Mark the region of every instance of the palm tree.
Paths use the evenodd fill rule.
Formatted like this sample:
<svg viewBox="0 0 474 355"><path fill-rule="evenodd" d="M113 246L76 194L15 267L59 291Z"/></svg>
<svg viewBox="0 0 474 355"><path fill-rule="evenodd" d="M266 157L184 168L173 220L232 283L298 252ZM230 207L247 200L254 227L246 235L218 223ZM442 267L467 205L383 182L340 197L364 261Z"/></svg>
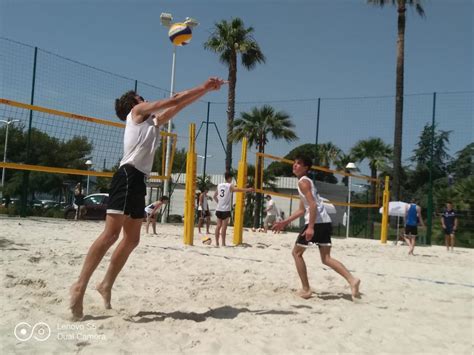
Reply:
<svg viewBox="0 0 474 355"><path fill-rule="evenodd" d="M361 162L366 159L368 159L371 172L371 177L375 179L377 178L377 171L385 165L387 160L392 157L393 152L391 147L383 142L381 138L368 138L370 139L358 141L351 151L351 155L358 161ZM370 236L373 236L374 230L374 226L372 222L372 209L369 208L367 212L368 225L370 226ZM371 199L372 203L377 203L376 198L376 185L374 181L371 181Z"/></svg>
<svg viewBox="0 0 474 355"><path fill-rule="evenodd" d="M353 156L350 154L346 154L342 152L341 152L336 160L334 162L334 166L335 164L337 170L342 171L348 172L346 168L346 167L349 162L353 162L355 160ZM348 177L344 176L342 179L343 184L347 187L348 185Z"/></svg>
<svg viewBox="0 0 474 355"><path fill-rule="evenodd" d="M369 4L376 5L382 7L390 3L397 6L398 20L397 54L396 77L396 94L395 117L394 145L393 168L393 193L396 200L400 200L401 163L402 145L403 118L404 72L404 48L406 17L406 6L414 6L418 14L423 17L424 15L424 10L421 4L421 0L367 0Z"/></svg>
<svg viewBox="0 0 474 355"><path fill-rule="evenodd" d="M378 170L384 167L388 159L392 157L393 151L390 145L385 144L383 140L379 138L370 138L366 140L361 140L357 142L355 146L351 150L351 154L359 163L366 159L369 160L369 167L371 171L371 177L376 180ZM372 182L372 201L374 201L375 195L375 190L376 186L374 182Z"/></svg>
<svg viewBox="0 0 474 355"><path fill-rule="evenodd" d="M232 163L232 141L231 137L233 129L233 125L235 112L235 104L237 73L237 58L240 53L242 65L248 70L252 70L258 63L265 63L265 57L258 44L251 35L255 30L251 27L246 28L243 22L240 18L235 18L228 22L225 20L215 24L215 30L204 44L204 48L219 54L220 61L228 66L228 79L229 83L227 116L227 143L225 167L227 171L231 171Z"/></svg>
<svg viewBox="0 0 474 355"><path fill-rule="evenodd" d="M295 126L291 121L289 115L282 111L276 112L273 107L266 105L260 108L254 107L250 113L245 112L241 113L241 117L234 122L234 130L231 136L232 141L242 141L243 138L246 137L250 146L255 145L260 153L265 153L265 145L268 143L270 135L273 139L283 139L288 142L295 141L297 137L293 129ZM260 183L261 179L260 174L262 161L258 158L257 165L257 180L255 186L258 190L261 188ZM261 194L257 194L256 203L256 211L259 211L262 203ZM254 213L254 228L258 228L259 224L259 213Z"/></svg>
<svg viewBox="0 0 474 355"><path fill-rule="evenodd" d="M318 151L319 165L325 167L329 168L338 158L341 153L341 149L339 148L331 142L327 142L329 143L319 144L318 147Z"/></svg>

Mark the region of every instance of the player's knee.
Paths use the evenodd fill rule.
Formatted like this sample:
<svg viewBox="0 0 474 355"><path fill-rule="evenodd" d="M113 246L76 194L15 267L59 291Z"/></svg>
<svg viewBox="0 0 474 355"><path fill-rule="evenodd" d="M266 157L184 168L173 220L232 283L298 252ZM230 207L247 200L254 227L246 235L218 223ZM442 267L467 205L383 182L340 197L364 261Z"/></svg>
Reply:
<svg viewBox="0 0 474 355"><path fill-rule="evenodd" d="M118 239L119 237L119 232L115 233L114 232L104 233L102 239L107 248L108 247L112 246Z"/></svg>
<svg viewBox="0 0 474 355"><path fill-rule="evenodd" d="M292 255L294 258L298 258L302 257L303 253L303 250L301 250L294 248L292 251Z"/></svg>
<svg viewBox="0 0 474 355"><path fill-rule="evenodd" d="M128 248L134 249L138 246L140 241L140 237L136 237L138 238L127 238L126 240Z"/></svg>
<svg viewBox="0 0 474 355"><path fill-rule="evenodd" d="M325 257L321 257L321 260L324 265L328 266L330 263L330 257L328 256L323 256Z"/></svg>

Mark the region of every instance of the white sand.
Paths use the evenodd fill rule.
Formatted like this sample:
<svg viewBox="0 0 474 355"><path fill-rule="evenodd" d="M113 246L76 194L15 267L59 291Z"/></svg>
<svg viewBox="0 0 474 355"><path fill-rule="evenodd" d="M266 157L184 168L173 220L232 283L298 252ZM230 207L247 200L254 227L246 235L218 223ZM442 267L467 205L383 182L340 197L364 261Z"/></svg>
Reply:
<svg viewBox="0 0 474 355"><path fill-rule="evenodd" d="M308 300L299 299L292 292L301 286L290 253L296 234L286 233L278 235L244 232L244 247L218 248L203 246L196 237L195 247L184 247L182 243L182 226L158 226L159 237L142 236L141 243L132 255L114 286L112 301L113 310L104 310L101 299L94 286L104 274L110 256L109 252L93 276L86 294L84 306L85 321L71 323L68 310L68 289L78 275L88 248L102 229L104 222L79 222L49 219L23 219L2 217L0 221L0 237L2 282L0 328L0 350L2 354L21 353L71 353L104 354L115 353L290 354L343 353L459 353L472 354L473 350L473 303L474 289L473 270L474 250L457 249L451 254L441 247L416 247L416 257L408 257L406 246L381 245L377 240L333 239L333 256L345 264L354 274L362 279L362 299L355 303L350 300L350 290L344 279L320 263L317 248L305 252L314 297ZM34 339L43 335L40 325L34 328L34 337L22 342L14 337L14 327L21 322L27 322L23 336L28 337L38 321L50 326L51 336L43 342ZM228 235L228 244L233 236L230 228Z"/></svg>

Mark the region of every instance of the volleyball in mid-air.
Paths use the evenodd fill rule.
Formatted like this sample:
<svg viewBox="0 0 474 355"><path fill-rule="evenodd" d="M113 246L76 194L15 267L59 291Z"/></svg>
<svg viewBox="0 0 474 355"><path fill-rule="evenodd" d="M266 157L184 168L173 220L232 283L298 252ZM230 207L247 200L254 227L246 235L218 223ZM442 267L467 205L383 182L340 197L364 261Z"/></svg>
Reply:
<svg viewBox="0 0 474 355"><path fill-rule="evenodd" d="M175 45L178 46L182 46L188 44L191 40L192 36L192 32L191 27L183 23L176 23L172 25L171 26L168 33L170 41Z"/></svg>

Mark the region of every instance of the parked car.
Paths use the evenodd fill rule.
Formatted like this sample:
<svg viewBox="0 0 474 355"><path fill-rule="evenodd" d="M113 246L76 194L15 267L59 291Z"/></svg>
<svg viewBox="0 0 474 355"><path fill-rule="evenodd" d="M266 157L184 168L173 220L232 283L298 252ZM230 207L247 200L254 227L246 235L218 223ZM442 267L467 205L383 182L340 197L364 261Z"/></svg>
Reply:
<svg viewBox="0 0 474 355"><path fill-rule="evenodd" d="M83 210L81 214L81 219L97 220L105 220L108 200L110 195L106 193L94 193L96 194L91 194L85 197L84 200ZM65 208L64 217L67 219L74 219L76 214L76 210L73 205L70 205Z"/></svg>

